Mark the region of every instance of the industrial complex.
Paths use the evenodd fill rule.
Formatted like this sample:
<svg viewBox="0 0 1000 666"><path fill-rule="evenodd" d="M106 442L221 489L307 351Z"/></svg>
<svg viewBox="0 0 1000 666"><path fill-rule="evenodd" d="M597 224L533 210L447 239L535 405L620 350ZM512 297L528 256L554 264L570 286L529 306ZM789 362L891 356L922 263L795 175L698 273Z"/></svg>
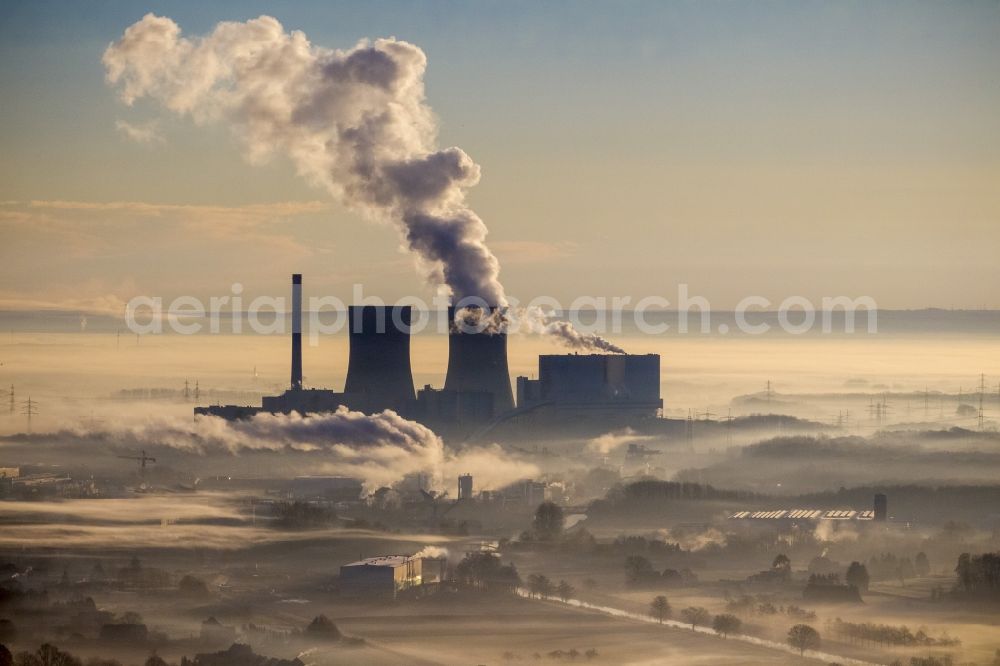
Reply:
<svg viewBox="0 0 1000 666"><path fill-rule="evenodd" d="M663 407L660 392L660 359L658 355L596 354L540 355L538 378L517 377L517 405L511 387L507 356L507 334L503 331L470 332L453 325L449 333L448 365L443 389L428 385L415 392L410 360L410 306L349 306L349 364L343 392L303 387L301 335L302 331L302 277L295 273L292 280L292 335L290 387L283 394L263 397L261 406L225 405L195 407L195 414L218 416L229 420L244 419L260 412L309 414L334 411L341 406L368 414L388 409L440 431L470 433L508 422L530 426L578 419L629 420L655 418ZM449 308L449 320L454 322L455 308Z"/></svg>

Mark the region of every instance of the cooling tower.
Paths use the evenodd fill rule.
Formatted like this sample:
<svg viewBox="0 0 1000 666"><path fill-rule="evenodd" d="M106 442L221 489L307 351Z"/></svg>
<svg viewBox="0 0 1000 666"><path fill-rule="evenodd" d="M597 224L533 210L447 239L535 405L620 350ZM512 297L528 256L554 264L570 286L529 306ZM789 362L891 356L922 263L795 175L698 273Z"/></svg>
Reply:
<svg viewBox="0 0 1000 666"><path fill-rule="evenodd" d="M452 327L449 337L449 358L444 390L489 392L493 395L493 414L499 414L515 408L509 374L506 347L507 333L465 332ZM454 321L454 307L448 309L450 323Z"/></svg>
<svg viewBox="0 0 1000 666"><path fill-rule="evenodd" d="M404 409L415 400L410 360L410 343L409 330L411 319L411 308L407 306L392 307L378 306L349 306L349 363L344 393L350 395L367 395L365 404L372 405L373 410L379 408Z"/></svg>

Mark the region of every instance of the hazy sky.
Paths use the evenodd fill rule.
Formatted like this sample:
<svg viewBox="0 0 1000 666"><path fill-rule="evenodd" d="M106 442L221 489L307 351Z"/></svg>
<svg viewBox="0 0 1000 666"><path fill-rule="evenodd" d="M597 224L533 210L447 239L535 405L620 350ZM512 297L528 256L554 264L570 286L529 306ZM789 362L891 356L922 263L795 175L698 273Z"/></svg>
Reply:
<svg viewBox="0 0 1000 666"><path fill-rule="evenodd" d="M440 120L442 146L459 145L482 166L482 179L469 198L487 224L508 292L523 300L544 293L567 301L579 295L674 295L681 281L722 309L753 293L779 300L787 296L872 295L882 307L1000 307L1000 2L906 2L340 3L326 1L287 3L221 2L5 2L0 8L0 308L52 305L113 310L133 295L223 294L238 280L252 293L284 293L288 272L304 272L308 289L348 297L354 281L387 298L429 294L391 228L364 223L297 178L285 160L250 167L224 126L197 126L146 103L126 108L105 83L101 53L147 11L173 18L188 36L208 33L219 20L245 20L266 12L325 48L348 48L364 37L394 36L418 45L428 54L427 95Z"/></svg>

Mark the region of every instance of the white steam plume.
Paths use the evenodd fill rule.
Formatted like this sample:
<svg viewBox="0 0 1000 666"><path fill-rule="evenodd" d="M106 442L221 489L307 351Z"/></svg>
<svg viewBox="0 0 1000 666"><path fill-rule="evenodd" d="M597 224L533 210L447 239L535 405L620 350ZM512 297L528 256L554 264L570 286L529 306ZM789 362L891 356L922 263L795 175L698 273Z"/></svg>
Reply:
<svg viewBox="0 0 1000 666"><path fill-rule="evenodd" d="M487 305L504 307L509 302L499 278L500 264L486 243L487 227L465 201L467 189L479 182L480 168L461 148L437 148L437 123L425 99L423 78L427 58L419 47L393 38L361 42L349 50L333 50L313 45L301 31L287 32L274 17L264 16L244 22L220 22L207 37L184 38L178 25L169 18L147 14L106 49L103 58L108 83L116 87L127 105L146 97L199 123L222 121L232 127L251 162L260 163L277 153L289 157L302 177L369 217L396 225L404 242L434 285L446 285L455 304L466 298L482 299ZM577 334L569 325L555 324L540 330L575 348L621 351L595 336Z"/></svg>
<svg viewBox="0 0 1000 666"><path fill-rule="evenodd" d="M442 558L447 559L449 556L449 552L447 548L433 545L427 545L412 557L427 558Z"/></svg>
<svg viewBox="0 0 1000 666"><path fill-rule="evenodd" d="M567 347L580 350L606 352L621 354L626 353L624 349L593 333L585 333L577 330L567 321L552 321L542 315L534 313L529 308L524 317L530 331L533 328L542 334L552 337L559 343Z"/></svg>
<svg viewBox="0 0 1000 666"><path fill-rule="evenodd" d="M854 527L845 522L836 524L832 521L819 520L814 531L814 537L821 542L831 542L836 543L856 541L859 537L859 534Z"/></svg>
<svg viewBox="0 0 1000 666"><path fill-rule="evenodd" d="M653 436L643 435L639 435L636 431L631 428L625 428L620 430L605 433L588 441L587 445L589 450L601 455L608 455L627 444L653 440Z"/></svg>
<svg viewBox="0 0 1000 666"><path fill-rule="evenodd" d="M441 439L432 430L389 411L368 415L341 407L335 412L308 416L260 413L250 419L230 422L214 416L200 416L193 421L179 418L160 418L136 425L117 426L99 430L80 430L43 436L46 441L67 439L94 440L109 444L117 449L143 449L155 453L158 448L164 447L200 456L240 455L255 452L309 455L309 467L316 472L340 474L360 478L368 489L395 483L407 475L418 472L428 474L438 488L450 487L450 479L465 469L483 470L498 485L537 475L537 466L512 459L496 446L475 448L456 453L446 449Z"/></svg>
<svg viewBox="0 0 1000 666"><path fill-rule="evenodd" d="M461 148L436 148L437 125L424 94L425 53L414 45L393 39L360 42L350 50L332 50L312 45L302 31L287 32L277 20L266 15L246 22L221 22L207 37L186 38L172 19L147 14L106 50L103 59L109 84L118 86L122 100L130 105L140 98L153 99L175 113L191 116L196 122L222 121L232 126L250 161L263 162L275 153L289 156L301 176L324 188L348 206L374 218L397 224L404 240L436 283L448 285L455 300L471 296L482 298L492 305L506 305L506 296L498 279L499 263L485 243L487 227L465 202L465 190L479 181L480 169Z"/></svg>

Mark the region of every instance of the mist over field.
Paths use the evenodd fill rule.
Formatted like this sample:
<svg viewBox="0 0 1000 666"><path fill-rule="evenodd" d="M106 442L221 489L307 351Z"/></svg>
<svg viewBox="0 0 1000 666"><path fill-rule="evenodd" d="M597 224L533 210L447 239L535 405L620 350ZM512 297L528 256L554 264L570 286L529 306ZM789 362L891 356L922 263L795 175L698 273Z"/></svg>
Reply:
<svg viewBox="0 0 1000 666"><path fill-rule="evenodd" d="M783 599L830 624L847 609L795 599L796 574L786 588L734 582L768 567L777 552L789 553L802 576L842 570L853 560L865 561L873 577L884 554L925 552L934 564L918 581L872 583L861 615L881 624L918 624L931 636L957 636L961 643L929 648L974 659L989 652L991 612L975 620L958 606L912 609L913 599L951 589L955 558L995 542L1000 500L996 397L984 393L984 429L978 427L977 376L989 359L1000 358L1000 339L984 332L959 344L933 332L857 337L723 336L626 337L629 351L662 353L663 422L532 433L506 427L465 442L393 416L259 417L242 425L190 417L194 404L256 403L286 382L287 341L283 336L225 335L119 337L108 330L28 332L20 329L3 340L4 376L39 405L30 423L18 413L0 418L2 461L43 476L88 479L114 497L0 501L0 551L32 565L18 580L36 581L70 571L71 586L103 598L91 568L102 562L105 577L126 575L131 557L171 578L184 571L207 584L210 604L194 610L145 602L100 601L111 609L136 610L168 636L212 616L275 626L304 625L315 615L334 617L340 630L365 639L351 657L361 663L461 663L464 654L443 627L505 627L476 649L486 664L509 655L594 650L609 662L798 663L797 655L785 651L779 616L737 610L750 644L674 629L665 644L653 625L631 627L661 583L639 582L621 562L636 556L695 577L663 588L677 615L684 606L705 606L722 615L747 593L760 605ZM565 580L594 611L581 610L522 607L535 602L495 599L487 611L474 597L448 602L416 599L381 608L337 597L336 567L359 557L389 553L435 553L454 570L482 539L500 544L501 559L515 563L527 587L530 573ZM455 478L471 472L478 490L497 491L528 477L547 483L546 495L567 506L566 562L533 547L531 507L499 509L455 503ZM737 510L803 507L866 509L878 491L890 495L890 515L910 529L880 533L863 524L821 522L813 528L741 524L728 518ZM362 507L293 508L294 477L353 476L368 499ZM332 336L305 350L306 384L339 389L346 371L345 337ZM309 648L307 638L244 635L256 650L321 663L342 658L344 648ZM444 336L426 333L413 338L414 382L440 384L446 355ZM548 340L514 335L510 342L511 373L531 376L536 355L555 351ZM289 561L264 565L289 591L264 598L245 570L292 551L310 574ZM889 663L832 633L826 652L866 663ZM143 653L134 645L77 645L81 654L116 654L126 663ZM386 612L409 617L413 632L382 629L376 618ZM406 499L416 474L439 499ZM695 495L648 486L674 482L714 489ZM134 455L155 457L140 478ZM158 638L161 654L186 649ZM541 637L552 632L575 637L555 643ZM306 565L315 552L331 566Z"/></svg>
<svg viewBox="0 0 1000 666"><path fill-rule="evenodd" d="M156 3L6 0L0 13L0 666L364 666L655 665L1000 666L1000 89L1000 5L993 3L698 2L442 3L433 0L271 3L265 14L231 0Z"/></svg>

